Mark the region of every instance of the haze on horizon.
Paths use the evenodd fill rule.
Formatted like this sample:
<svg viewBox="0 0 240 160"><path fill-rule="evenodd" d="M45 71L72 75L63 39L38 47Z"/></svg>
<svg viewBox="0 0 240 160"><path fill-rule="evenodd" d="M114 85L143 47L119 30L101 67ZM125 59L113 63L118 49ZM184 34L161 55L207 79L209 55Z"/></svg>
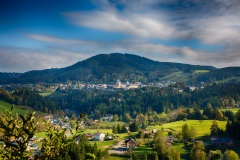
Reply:
<svg viewBox="0 0 240 160"><path fill-rule="evenodd" d="M139 55L154 60L162 62L173 62L204 65L209 65L217 67L240 66L240 58L239 54L240 46L240 0L198 0L194 1L190 0L150 0L146 1L142 0L80 0L70 0L53 0L49 1L45 0L2 0L0 7L0 72L23 72L31 70L51 68L59 68L68 66L98 54L119 52Z"/></svg>

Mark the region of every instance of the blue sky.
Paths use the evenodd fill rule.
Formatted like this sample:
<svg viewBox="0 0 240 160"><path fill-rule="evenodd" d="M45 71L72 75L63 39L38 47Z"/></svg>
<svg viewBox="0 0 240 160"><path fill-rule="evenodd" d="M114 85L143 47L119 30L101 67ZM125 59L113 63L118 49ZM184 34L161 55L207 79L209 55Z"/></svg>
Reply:
<svg viewBox="0 0 240 160"><path fill-rule="evenodd" d="M146 57L155 60L163 62L175 62L192 64L209 65L217 67L240 66L240 11L240 0L195 0L197 1L188 0L93 0L1 0L0 5L0 72L22 72L50 68L58 68L68 66L97 54L118 52L123 53L130 53Z"/></svg>

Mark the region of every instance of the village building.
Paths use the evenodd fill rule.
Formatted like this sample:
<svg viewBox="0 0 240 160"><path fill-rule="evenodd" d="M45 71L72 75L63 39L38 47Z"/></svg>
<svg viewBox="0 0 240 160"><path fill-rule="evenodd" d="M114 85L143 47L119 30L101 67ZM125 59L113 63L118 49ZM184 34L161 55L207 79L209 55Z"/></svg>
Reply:
<svg viewBox="0 0 240 160"><path fill-rule="evenodd" d="M151 135L151 134L150 130L145 130L143 131L144 135L145 138L149 138Z"/></svg>
<svg viewBox="0 0 240 160"><path fill-rule="evenodd" d="M125 139L125 144L126 148L136 148L136 146L137 146L135 141L133 141L135 140L131 138L126 140Z"/></svg>
<svg viewBox="0 0 240 160"><path fill-rule="evenodd" d="M103 141L105 137L105 134L100 132L97 132L93 134L93 139L99 141Z"/></svg>

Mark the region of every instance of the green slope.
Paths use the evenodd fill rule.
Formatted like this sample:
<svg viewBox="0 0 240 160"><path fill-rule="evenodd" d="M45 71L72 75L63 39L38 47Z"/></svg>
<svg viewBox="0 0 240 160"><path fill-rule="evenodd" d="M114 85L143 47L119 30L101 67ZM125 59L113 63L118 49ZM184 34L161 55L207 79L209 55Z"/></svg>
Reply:
<svg viewBox="0 0 240 160"><path fill-rule="evenodd" d="M23 115L27 112L31 112L35 111L29 108L30 107L16 105L13 107L13 114L17 114L16 113L20 115ZM0 100L0 113L4 113L6 109L7 110L10 111L10 110L12 106L13 105L2 100Z"/></svg>

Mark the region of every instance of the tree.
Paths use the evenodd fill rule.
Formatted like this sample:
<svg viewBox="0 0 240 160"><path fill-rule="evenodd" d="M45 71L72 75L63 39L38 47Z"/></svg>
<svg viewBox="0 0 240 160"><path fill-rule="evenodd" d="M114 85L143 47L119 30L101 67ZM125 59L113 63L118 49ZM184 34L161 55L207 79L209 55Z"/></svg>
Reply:
<svg viewBox="0 0 240 160"><path fill-rule="evenodd" d="M193 141L194 140L197 134L197 132L195 128L196 127L190 127L189 134L189 139L190 137Z"/></svg>
<svg viewBox="0 0 240 160"><path fill-rule="evenodd" d="M130 114L129 113L125 113L124 116L124 121L126 122L130 122L131 120Z"/></svg>
<svg viewBox="0 0 240 160"><path fill-rule="evenodd" d="M235 107L236 104L234 99L232 97L230 100L230 107Z"/></svg>
<svg viewBox="0 0 240 160"><path fill-rule="evenodd" d="M172 148L168 150L167 153L167 159L170 160L180 160L180 154L176 149Z"/></svg>
<svg viewBox="0 0 240 160"><path fill-rule="evenodd" d="M121 133L128 133L127 127L124 125L122 127Z"/></svg>
<svg viewBox="0 0 240 160"><path fill-rule="evenodd" d="M34 117L34 113L28 113L24 116L20 115L16 115L16 119L13 115L12 113L13 105L10 111L5 111L5 112L0 118L0 141L3 141L5 145L4 149L0 149L0 154L3 159L27 159L26 151L28 144L30 140L34 135L36 128L36 122Z"/></svg>
<svg viewBox="0 0 240 160"><path fill-rule="evenodd" d="M226 150L224 153L224 160L238 160L239 159L239 155L235 152L231 150Z"/></svg>
<svg viewBox="0 0 240 160"><path fill-rule="evenodd" d="M113 126L112 133L115 134L119 133L118 132L117 128L114 124Z"/></svg>
<svg viewBox="0 0 240 160"><path fill-rule="evenodd" d="M204 144L202 141L198 141L196 144L195 142L190 152L190 159L193 160L205 160L207 159L206 156Z"/></svg>
<svg viewBox="0 0 240 160"><path fill-rule="evenodd" d="M211 135L217 135L219 133L220 127L219 129L217 120L214 120L212 125L211 126L210 131L211 129Z"/></svg>
<svg viewBox="0 0 240 160"><path fill-rule="evenodd" d="M189 134L190 130L188 124L184 124L182 127L182 137L184 141L185 139L185 141L190 138Z"/></svg>
<svg viewBox="0 0 240 160"><path fill-rule="evenodd" d="M121 133L122 128L121 127L119 123L117 126L117 132L120 133Z"/></svg>
<svg viewBox="0 0 240 160"><path fill-rule="evenodd" d="M154 143L154 149L158 154L160 159L164 159L166 155L167 151L166 145L167 143L167 139L162 131L158 130L155 134L153 141Z"/></svg>
<svg viewBox="0 0 240 160"><path fill-rule="evenodd" d="M221 110L220 109L216 109L215 112L215 119L218 120L223 120L224 118L224 116Z"/></svg>
<svg viewBox="0 0 240 160"><path fill-rule="evenodd" d="M136 132L138 129L138 124L134 122L129 125L129 130L132 132Z"/></svg>
<svg viewBox="0 0 240 160"><path fill-rule="evenodd" d="M117 114L114 114L113 119L114 122L118 121L119 118Z"/></svg>
<svg viewBox="0 0 240 160"><path fill-rule="evenodd" d="M222 160L223 159L223 155L221 151L219 150L214 151L210 150L208 156L209 160Z"/></svg>

